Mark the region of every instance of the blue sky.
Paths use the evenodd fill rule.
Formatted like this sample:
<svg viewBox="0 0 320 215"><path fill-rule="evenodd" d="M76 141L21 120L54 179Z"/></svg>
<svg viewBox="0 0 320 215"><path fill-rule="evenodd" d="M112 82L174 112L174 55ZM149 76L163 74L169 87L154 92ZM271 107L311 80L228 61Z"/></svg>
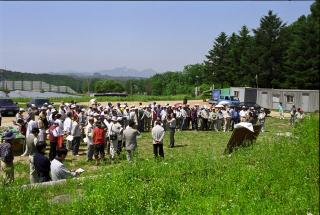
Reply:
<svg viewBox="0 0 320 215"><path fill-rule="evenodd" d="M299 16L309 14L312 1L258 1L184 2L125 2L41 2L34 1L30 2L0 2L0 67L18 71L38 73L42 72L79 71L96 71L124 66L140 70L150 68L160 72L182 70L185 65L202 62L217 35L223 31L229 35L233 32L238 32L243 24L247 25L249 29L257 28L261 17L267 14L268 10L273 10L285 22L289 24L296 20Z"/></svg>

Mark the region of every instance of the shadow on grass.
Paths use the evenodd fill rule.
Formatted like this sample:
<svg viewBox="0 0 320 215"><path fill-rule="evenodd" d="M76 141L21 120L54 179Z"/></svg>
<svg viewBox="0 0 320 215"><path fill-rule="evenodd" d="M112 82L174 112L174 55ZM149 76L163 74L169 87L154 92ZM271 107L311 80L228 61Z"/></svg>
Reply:
<svg viewBox="0 0 320 215"><path fill-rule="evenodd" d="M175 145L173 148L185 147L189 145L186 144L183 144L179 145Z"/></svg>

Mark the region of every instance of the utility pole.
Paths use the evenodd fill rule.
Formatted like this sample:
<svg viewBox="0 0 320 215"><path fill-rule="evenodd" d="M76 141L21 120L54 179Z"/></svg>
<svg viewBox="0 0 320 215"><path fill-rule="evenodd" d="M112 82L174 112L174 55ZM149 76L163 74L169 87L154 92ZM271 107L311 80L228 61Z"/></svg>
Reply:
<svg viewBox="0 0 320 215"><path fill-rule="evenodd" d="M87 85L88 89L87 88L88 92L88 95L90 95L90 79L88 77L87 81Z"/></svg>

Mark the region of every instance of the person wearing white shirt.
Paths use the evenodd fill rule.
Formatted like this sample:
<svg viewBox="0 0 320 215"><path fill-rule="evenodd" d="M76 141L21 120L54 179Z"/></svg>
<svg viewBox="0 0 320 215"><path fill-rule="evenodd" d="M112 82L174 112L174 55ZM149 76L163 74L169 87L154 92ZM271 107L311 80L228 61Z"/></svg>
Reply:
<svg viewBox="0 0 320 215"><path fill-rule="evenodd" d="M157 158L159 154L163 159L164 155L163 144L163 140L165 135L165 131L163 127L161 126L161 122L156 120L155 125L152 130L153 148L154 157Z"/></svg>
<svg viewBox="0 0 320 215"><path fill-rule="evenodd" d="M86 127L85 128L85 132L87 145L88 149L87 154L87 161L89 161L93 160L94 149L93 140L93 126L94 120L91 116L88 120L88 123Z"/></svg>
<svg viewBox="0 0 320 215"><path fill-rule="evenodd" d="M69 177L74 177L79 174L71 171L66 168L63 163L64 160L67 155L67 149L62 149L57 151L57 154L56 158L51 161L51 165L50 166L52 181L56 181L64 179L66 179Z"/></svg>
<svg viewBox="0 0 320 215"><path fill-rule="evenodd" d="M64 105L60 105L58 112L61 116L61 120L63 121L66 117L66 112L64 108Z"/></svg>
<svg viewBox="0 0 320 215"><path fill-rule="evenodd" d="M231 115L229 111L229 108L225 108L227 109L222 111L222 112L224 120L224 124L223 128L224 132L225 132L229 131L230 127L231 119Z"/></svg>
<svg viewBox="0 0 320 215"><path fill-rule="evenodd" d="M261 125L261 132L264 132L264 127L266 114L265 113L264 108L262 108L261 107L260 112L258 115L259 124Z"/></svg>
<svg viewBox="0 0 320 215"><path fill-rule="evenodd" d="M114 160L116 152L117 152L118 146L118 137L120 134L122 130L121 131L121 127L120 123L118 126L117 121L117 117L115 116L113 116L111 120L113 121L110 124L110 130L108 130L108 134L110 141L110 152L111 160Z"/></svg>
<svg viewBox="0 0 320 215"><path fill-rule="evenodd" d="M64 121L63 126L64 132L66 135L70 135L71 134L72 126L72 119L71 121L72 113L70 112L67 113L67 117ZM67 140L67 149L71 150L72 142L72 141Z"/></svg>
<svg viewBox="0 0 320 215"><path fill-rule="evenodd" d="M72 144L72 150L73 156L78 156L78 154L81 138L81 131L79 122L79 118L75 117L72 123L71 136L73 137Z"/></svg>
<svg viewBox="0 0 320 215"><path fill-rule="evenodd" d="M52 112L53 106L51 105L49 105L47 111L46 109L46 114L47 120L49 123L52 122Z"/></svg>
<svg viewBox="0 0 320 215"><path fill-rule="evenodd" d="M35 118L33 114L30 114L27 119L27 125L26 136L28 136L31 132L33 128L37 128L38 126L38 124L35 120Z"/></svg>
<svg viewBox="0 0 320 215"><path fill-rule="evenodd" d="M133 120L135 124L136 127L138 125L138 121L137 114L135 112L135 108L133 107L131 107L129 114L129 120Z"/></svg>
<svg viewBox="0 0 320 215"><path fill-rule="evenodd" d="M117 121L115 125L115 129L117 130L117 138L118 142L117 149L117 153L119 156L122 150L122 141L123 137L122 139L123 128L120 122L122 121L122 117L117 117Z"/></svg>
<svg viewBox="0 0 320 215"><path fill-rule="evenodd" d="M243 106L241 111L239 113L241 123L242 122L246 122L248 117L248 112L244 109L246 109L245 106Z"/></svg>
<svg viewBox="0 0 320 215"><path fill-rule="evenodd" d="M181 120L181 126L180 130L185 130L186 128L186 123L187 113L185 109L183 107L181 110L181 118L182 122Z"/></svg>

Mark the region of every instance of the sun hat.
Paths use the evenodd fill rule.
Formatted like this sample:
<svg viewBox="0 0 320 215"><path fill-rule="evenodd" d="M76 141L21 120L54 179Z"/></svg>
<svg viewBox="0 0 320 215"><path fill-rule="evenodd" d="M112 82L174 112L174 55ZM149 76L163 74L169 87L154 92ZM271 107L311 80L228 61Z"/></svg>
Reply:
<svg viewBox="0 0 320 215"><path fill-rule="evenodd" d="M7 131L3 136L3 139L6 140L10 140L15 138L15 134L11 131Z"/></svg>

